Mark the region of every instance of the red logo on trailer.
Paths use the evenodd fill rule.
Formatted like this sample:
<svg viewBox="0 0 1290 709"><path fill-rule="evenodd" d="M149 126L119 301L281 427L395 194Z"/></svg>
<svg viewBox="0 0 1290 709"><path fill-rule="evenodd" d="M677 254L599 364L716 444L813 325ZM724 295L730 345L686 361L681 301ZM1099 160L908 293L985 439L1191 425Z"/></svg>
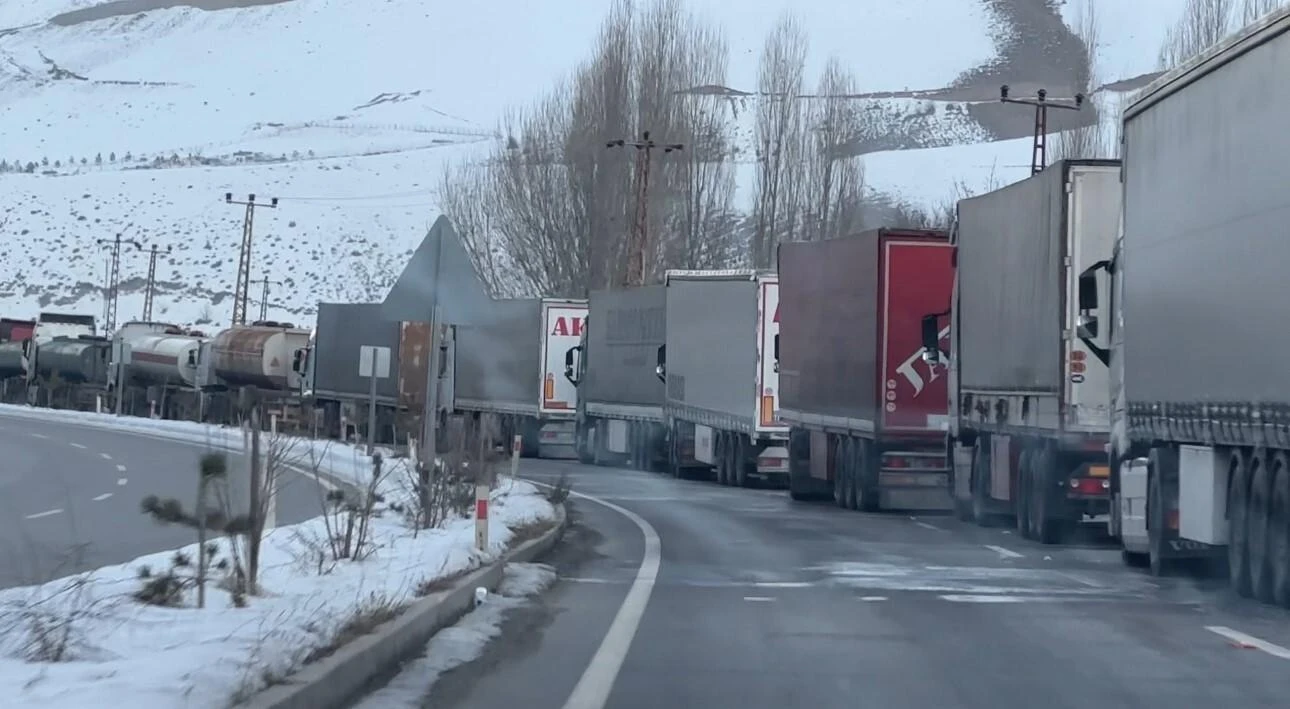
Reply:
<svg viewBox="0 0 1290 709"><path fill-rule="evenodd" d="M555 323L551 334L555 336L569 336L580 337L585 323L585 317L581 318L571 318L560 315Z"/></svg>
<svg viewBox="0 0 1290 709"><path fill-rule="evenodd" d="M886 272L884 294L886 302L885 309L882 392L883 427L887 429L926 430L939 428L929 419L948 415L948 393L944 360L933 367L922 360L921 319L926 314L943 311L950 300L953 280L952 250L945 241L911 241L894 239L885 244ZM948 351L949 322L942 321L940 340L942 352Z"/></svg>

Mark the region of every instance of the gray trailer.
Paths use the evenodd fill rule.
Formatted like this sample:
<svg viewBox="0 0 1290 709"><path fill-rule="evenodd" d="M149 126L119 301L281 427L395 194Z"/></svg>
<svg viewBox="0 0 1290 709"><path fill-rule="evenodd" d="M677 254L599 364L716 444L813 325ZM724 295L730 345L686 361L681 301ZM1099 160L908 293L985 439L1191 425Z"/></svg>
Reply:
<svg viewBox="0 0 1290 709"><path fill-rule="evenodd" d="M409 365L426 366L424 354L429 348L428 325L381 319L382 304L319 303L316 324L307 348L295 354L292 369L301 375L302 398L313 407L315 423L323 430L336 433L345 441L355 436L367 441L370 409L375 408L375 442L381 444L399 444L418 432L411 412L415 404L424 398L425 375L408 375ZM362 374L361 360L364 347L380 348L376 354L377 376L374 398L371 378ZM423 353L417 362L405 361L415 359L418 352Z"/></svg>
<svg viewBox="0 0 1290 709"><path fill-rule="evenodd" d="M953 499L960 516L986 526L1000 516L1010 517L1022 536L1056 544L1078 523L1109 513L1109 470L1104 461L1110 420L1105 349L1078 335L1077 292L1081 271L1112 256L1120 209L1120 165L1118 160L1063 160L1022 181L957 203L957 262L950 335L950 426L947 450L955 465Z"/></svg>
<svg viewBox="0 0 1290 709"><path fill-rule="evenodd" d="M666 460L666 440L663 408L665 391L663 377L657 372L665 344L666 288L662 284L624 289L594 291L590 294L588 316L579 345L570 349L566 357L566 375L578 388L577 429L577 448L580 461L596 464L621 463L639 469L651 469L655 462Z"/></svg>
<svg viewBox="0 0 1290 709"><path fill-rule="evenodd" d="M1284 327L1284 276L1290 253L1287 229L1290 195L1281 176L1290 160L1290 140L1285 131L1290 94L1268 88L1290 67L1290 8L1281 8L1147 86L1126 107L1123 116L1124 200L1122 234L1112 262L1087 271L1083 280L1092 285L1107 270L1115 283L1109 300L1091 286L1080 288L1087 333L1109 339L1111 353L1113 533L1120 537L1127 561L1145 563L1159 575L1181 557L1205 557L1226 563L1231 584L1240 595L1290 606L1290 372L1274 362L1290 346L1290 332Z"/></svg>
<svg viewBox="0 0 1290 709"><path fill-rule="evenodd" d="M454 326L446 361L451 363L453 381L450 414L467 414L476 419L488 414L496 419L503 440L517 434L522 437L522 453L526 456L562 457L574 455L577 388L565 376L565 355L579 343L587 313L587 301L550 298L494 300L482 325Z"/></svg>
<svg viewBox="0 0 1290 709"><path fill-rule="evenodd" d="M779 375L776 355L779 335L778 304L778 276L773 272L746 270L670 271L665 275L666 321L665 349L658 368L665 378L665 421L668 437L668 469L677 478L692 470L711 471L720 484L746 486L754 477L786 485L788 478L787 426L778 417Z"/></svg>

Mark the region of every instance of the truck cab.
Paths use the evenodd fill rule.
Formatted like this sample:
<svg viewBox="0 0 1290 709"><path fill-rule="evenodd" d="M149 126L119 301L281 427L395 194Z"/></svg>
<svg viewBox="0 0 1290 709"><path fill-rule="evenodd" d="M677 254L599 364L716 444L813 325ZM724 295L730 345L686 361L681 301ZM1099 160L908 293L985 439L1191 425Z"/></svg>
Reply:
<svg viewBox="0 0 1290 709"><path fill-rule="evenodd" d="M294 350L291 369L298 375L300 386L300 393L303 398L308 399L314 395L315 385L315 359L312 355L315 349L317 340L317 328L311 328L307 346Z"/></svg>

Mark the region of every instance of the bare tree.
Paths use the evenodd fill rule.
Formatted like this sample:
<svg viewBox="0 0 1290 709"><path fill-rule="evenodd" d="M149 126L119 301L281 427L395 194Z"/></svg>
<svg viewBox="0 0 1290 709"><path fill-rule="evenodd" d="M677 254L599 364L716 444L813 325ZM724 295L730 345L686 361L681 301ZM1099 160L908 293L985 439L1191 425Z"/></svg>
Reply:
<svg viewBox="0 0 1290 709"><path fill-rule="evenodd" d="M1247 25L1259 19L1266 14L1287 4L1285 0L1243 0L1241 18L1242 25Z"/></svg>
<svg viewBox="0 0 1290 709"><path fill-rule="evenodd" d="M843 235L859 225L863 186L863 164L860 157L848 155L848 146L858 133L860 120L852 96L857 93L855 77L847 71L835 56L828 60L815 95L810 103L806 118L805 173L804 177L805 211L801 237L808 240L828 239Z"/></svg>
<svg viewBox="0 0 1290 709"><path fill-rule="evenodd" d="M591 58L538 104L511 113L503 123L505 141L482 167L450 169L440 182L441 205L459 225L473 259L497 294L575 295L621 282L626 261L624 247L636 201L635 151L607 150L609 141L636 138L644 130L663 142L682 142L689 148L680 154L655 154L649 189L649 231L654 275L673 264L706 265L725 259L723 232L734 189L725 141L721 102L691 88L723 82L728 53L720 33L698 22L684 10L681 0L655 0L641 10L627 0L617 0L602 25Z"/></svg>
<svg viewBox="0 0 1290 709"><path fill-rule="evenodd" d="M1118 155L1118 141L1112 141L1102 124L1102 109L1093 93L1098 84L1097 69L1097 47L1100 35L1098 18L1093 0L1083 0L1075 33L1083 45L1083 53L1074 78L1075 89L1087 97L1079 113L1074 114L1079 123L1076 127L1057 132L1051 139L1047 153L1049 164L1065 158L1108 158Z"/></svg>
<svg viewBox="0 0 1290 709"><path fill-rule="evenodd" d="M796 225L800 180L795 179L802 171L802 134L803 114L800 102L808 43L805 31L792 15L784 15L766 39L760 58L758 81L758 95L755 136L758 162L756 174L754 215L756 227L751 248L753 266L765 268L773 262L775 246L783 233L792 233Z"/></svg>
<svg viewBox="0 0 1290 709"><path fill-rule="evenodd" d="M1159 52L1158 59L1159 69L1167 70L1177 66L1214 45L1229 33L1236 15L1236 0L1187 0L1182 16L1173 27L1167 30L1164 43Z"/></svg>

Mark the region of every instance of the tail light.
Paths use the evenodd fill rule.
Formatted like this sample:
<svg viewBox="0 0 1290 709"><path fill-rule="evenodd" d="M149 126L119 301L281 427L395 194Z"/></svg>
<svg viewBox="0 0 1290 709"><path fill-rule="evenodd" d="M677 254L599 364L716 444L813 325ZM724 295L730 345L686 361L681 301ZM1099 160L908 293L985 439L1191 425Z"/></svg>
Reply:
<svg viewBox="0 0 1290 709"><path fill-rule="evenodd" d="M773 421L775 417L774 412L774 396L764 395L761 399L761 419L764 425Z"/></svg>
<svg viewBox="0 0 1290 709"><path fill-rule="evenodd" d="M554 376L550 373L548 373L545 378L544 383L544 400L550 400L554 398Z"/></svg>
<svg viewBox="0 0 1290 709"><path fill-rule="evenodd" d="M1110 484L1108 479L1088 478L1070 478L1069 485L1072 491L1084 495L1099 495L1106 494L1109 490Z"/></svg>

